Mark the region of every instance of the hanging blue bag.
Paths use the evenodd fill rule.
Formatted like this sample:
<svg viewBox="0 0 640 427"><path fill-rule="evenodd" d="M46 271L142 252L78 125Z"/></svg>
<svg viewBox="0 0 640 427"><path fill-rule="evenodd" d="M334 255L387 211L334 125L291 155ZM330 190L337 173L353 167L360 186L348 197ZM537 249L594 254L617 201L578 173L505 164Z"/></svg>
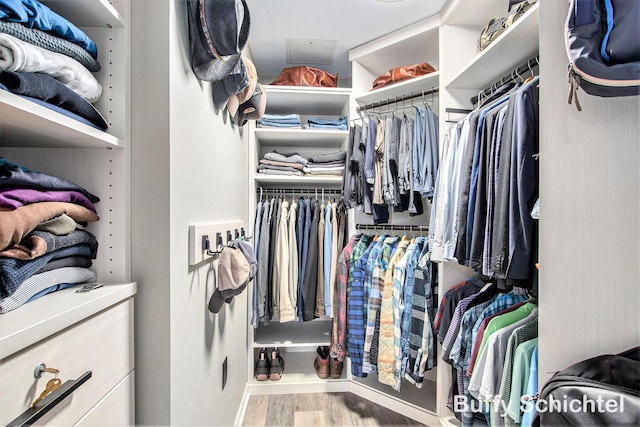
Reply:
<svg viewBox="0 0 640 427"><path fill-rule="evenodd" d="M575 100L576 107L581 110L577 95L578 87L582 88L587 94L603 97L633 96L640 94L640 15L640 0L569 0L569 9L565 27L565 43L569 60L569 82L570 86L569 105Z"/></svg>

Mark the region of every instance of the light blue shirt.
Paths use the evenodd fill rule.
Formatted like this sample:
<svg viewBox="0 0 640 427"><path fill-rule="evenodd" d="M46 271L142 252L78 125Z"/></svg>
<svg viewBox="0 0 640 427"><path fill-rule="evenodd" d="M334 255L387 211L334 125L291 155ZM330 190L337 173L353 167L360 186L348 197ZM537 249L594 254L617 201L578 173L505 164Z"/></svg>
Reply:
<svg viewBox="0 0 640 427"><path fill-rule="evenodd" d="M328 201L325 208L325 220L323 253L324 285L324 312L326 316L332 317L332 303L330 295L331 264L332 262L332 241L333 233L331 221L332 204Z"/></svg>

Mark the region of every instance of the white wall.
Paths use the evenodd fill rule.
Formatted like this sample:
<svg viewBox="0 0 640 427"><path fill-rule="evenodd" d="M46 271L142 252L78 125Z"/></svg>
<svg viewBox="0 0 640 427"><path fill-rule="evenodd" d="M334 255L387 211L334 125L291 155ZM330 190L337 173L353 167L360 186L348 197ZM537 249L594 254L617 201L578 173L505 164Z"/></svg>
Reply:
<svg viewBox="0 0 640 427"><path fill-rule="evenodd" d="M540 112L540 183L541 205L540 236L540 354L539 379L541 385L555 372L583 359L606 353L616 353L640 344L640 316L637 309L640 298L640 169L640 97L596 98L579 91L583 112L578 112L574 105L568 105L567 61L563 38L563 26L568 5L565 1L542 0L540 8L541 19L540 38Z"/></svg>
<svg viewBox="0 0 640 427"><path fill-rule="evenodd" d="M138 280L137 317L137 422L142 424L177 425L233 425L247 380L246 320L247 316L246 293L236 299L216 316L208 311L207 303L215 288L215 272L212 262L189 268L188 261L188 225L245 220L248 185L246 137L213 110L210 83L200 82L193 74L190 67L186 1L136 0L133 4L134 31L132 56L134 97L132 178L134 190L132 227L134 252L133 279ZM228 356L228 382L222 392L222 362ZM155 188L154 201L144 196Z"/></svg>

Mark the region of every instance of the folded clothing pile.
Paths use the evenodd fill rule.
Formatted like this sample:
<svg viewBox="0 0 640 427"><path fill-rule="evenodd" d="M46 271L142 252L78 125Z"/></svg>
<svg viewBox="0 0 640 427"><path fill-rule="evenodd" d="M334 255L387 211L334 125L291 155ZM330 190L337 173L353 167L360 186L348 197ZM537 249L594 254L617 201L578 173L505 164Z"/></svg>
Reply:
<svg viewBox="0 0 640 427"><path fill-rule="evenodd" d="M78 185L66 180L29 169L0 158L0 313L5 313L48 293L80 283L96 281L96 274L89 268L96 257L98 244L95 236L83 228L88 224L99 220L94 203L98 202L99 198Z"/></svg>
<svg viewBox="0 0 640 427"><path fill-rule="evenodd" d="M280 153L274 150L273 152L265 153L264 158L259 161L258 173L275 175L298 176L304 176L303 168L307 165L308 160L297 153Z"/></svg>
<svg viewBox="0 0 640 427"><path fill-rule="evenodd" d="M257 122L257 127L267 127L290 128L301 128L301 120L299 114L264 114Z"/></svg>
<svg viewBox="0 0 640 427"><path fill-rule="evenodd" d="M344 172L346 155L346 151L339 151L334 153L315 155L308 158L307 166L302 169L306 174L313 175L323 175L342 176Z"/></svg>
<svg viewBox="0 0 640 427"><path fill-rule="evenodd" d="M303 126L306 128L325 129L343 130L345 131L348 129L347 124L347 116L343 116L345 117L330 119L313 117L307 118L307 124Z"/></svg>
<svg viewBox="0 0 640 427"><path fill-rule="evenodd" d="M336 118L309 117L306 124L302 124L301 118L299 114L264 114L261 119L257 121L257 127L264 127L289 128L322 129L342 130L346 131L348 128L347 116Z"/></svg>
<svg viewBox="0 0 640 427"><path fill-rule="evenodd" d="M342 151L331 153L314 155L307 158L303 157L298 153L281 153L274 150L265 154L263 158L259 162L258 173L263 174L293 176L315 175L338 176L342 176L344 171L345 166L346 152Z"/></svg>
<svg viewBox="0 0 640 427"><path fill-rule="evenodd" d="M0 88L9 91L96 128L105 130L107 126L106 122L92 106L102 95L102 87L92 73L100 71L101 67L97 59L97 46L83 31L67 20L36 0L0 0Z"/></svg>

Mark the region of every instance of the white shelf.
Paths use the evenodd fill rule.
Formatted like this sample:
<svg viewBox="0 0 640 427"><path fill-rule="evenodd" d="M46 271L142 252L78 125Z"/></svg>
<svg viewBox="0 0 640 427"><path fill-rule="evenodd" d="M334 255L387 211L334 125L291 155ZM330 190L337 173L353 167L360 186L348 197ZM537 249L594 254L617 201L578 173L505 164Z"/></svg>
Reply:
<svg viewBox="0 0 640 427"><path fill-rule="evenodd" d="M102 131L4 90L0 90L0 146L31 147L56 148L64 147L105 148L121 148L125 145L121 139Z"/></svg>
<svg viewBox="0 0 640 427"><path fill-rule="evenodd" d="M440 72L436 71L429 74L400 82L389 86L380 88L369 92L356 98L356 102L361 106L367 104L401 97L404 95L409 95L429 90L439 86L440 76Z"/></svg>
<svg viewBox="0 0 640 427"><path fill-rule="evenodd" d="M472 27L476 26L484 27L491 19L509 14L507 1L497 0L480 1L474 0L450 0L445 6L441 13L444 25L451 25Z"/></svg>
<svg viewBox="0 0 640 427"><path fill-rule="evenodd" d="M426 62L435 66L438 59L439 29L440 21L439 14L408 26L352 49L349 52L349 60L357 62L373 74L380 75L396 67Z"/></svg>
<svg viewBox="0 0 640 427"><path fill-rule="evenodd" d="M0 321L2 325L0 332L0 360L73 324L132 296L136 293L136 283L106 283L102 287L86 293L75 293L76 287L72 287L49 294L25 304L10 312L0 315Z"/></svg>
<svg viewBox="0 0 640 427"><path fill-rule="evenodd" d="M325 129L291 129L269 128L262 128L256 127L255 132L256 142L263 146L267 146L280 147L284 146L288 147L313 146L337 148L341 147L349 135L349 131Z"/></svg>
<svg viewBox="0 0 640 427"><path fill-rule="evenodd" d="M284 372L280 380L276 381L257 381L254 376L249 384L262 385L266 387L273 386L277 384L298 384L311 385L319 383L336 382L347 381L347 365L345 364L342 371L342 375L340 379L321 379L316 374L313 364L316 354L315 350L307 352L281 352L281 356L283 357L285 364Z"/></svg>
<svg viewBox="0 0 640 427"><path fill-rule="evenodd" d="M343 176L292 176L264 175L256 174L254 177L256 184L284 184L305 186L314 185L338 186L342 185Z"/></svg>
<svg viewBox="0 0 640 427"><path fill-rule="evenodd" d="M349 100L351 93L351 88L345 88L308 87L288 86L276 86L266 85L267 99L266 113L271 114L285 114L296 113L302 115L314 115L341 116L346 115L346 109L349 104Z"/></svg>
<svg viewBox="0 0 640 427"><path fill-rule="evenodd" d="M539 3L535 3L531 8L500 36L485 49L478 54L475 58L446 84L446 88L467 89L479 90L484 89L498 78L511 72L516 67L521 65L538 53Z"/></svg>
<svg viewBox="0 0 640 427"><path fill-rule="evenodd" d="M50 9L79 27L103 27L107 26L116 27L125 27L125 18L108 0L67 0L63 1L57 0L42 0L43 4L47 5Z"/></svg>
<svg viewBox="0 0 640 427"><path fill-rule="evenodd" d="M294 321L282 323L273 322L268 325L262 325L255 331L253 348L272 347L316 347L322 345L329 345L330 340L331 320L316 319L310 322L302 322Z"/></svg>

